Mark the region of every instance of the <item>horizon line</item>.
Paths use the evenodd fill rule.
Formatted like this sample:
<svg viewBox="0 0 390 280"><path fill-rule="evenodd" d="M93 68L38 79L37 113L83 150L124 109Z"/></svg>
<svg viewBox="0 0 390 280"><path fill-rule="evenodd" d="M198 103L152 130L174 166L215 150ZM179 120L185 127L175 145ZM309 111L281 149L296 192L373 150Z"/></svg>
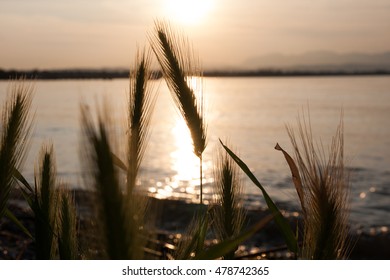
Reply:
<svg viewBox="0 0 390 280"><path fill-rule="evenodd" d="M341 76L376 75L390 75L390 69L356 69L352 70L340 69L303 69L269 68L261 68L252 70L251 69L243 70L245 69L205 70L204 69L202 77L281 77L314 76ZM130 71L123 68L116 68L75 68L53 69L47 69L41 70L37 69L27 70L5 70L0 67L0 80L4 80L24 78L28 79L43 80L77 79L105 79L128 78L130 77ZM161 70L152 70L152 78L157 79L162 77Z"/></svg>

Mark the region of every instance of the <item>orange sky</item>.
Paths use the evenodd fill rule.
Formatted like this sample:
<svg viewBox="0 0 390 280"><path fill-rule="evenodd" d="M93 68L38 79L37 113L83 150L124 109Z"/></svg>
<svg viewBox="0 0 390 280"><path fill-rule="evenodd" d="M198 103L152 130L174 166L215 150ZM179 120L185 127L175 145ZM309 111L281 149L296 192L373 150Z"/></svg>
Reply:
<svg viewBox="0 0 390 280"><path fill-rule="evenodd" d="M194 45L205 68L210 67L217 68L241 66L249 58L270 53L297 54L309 51L364 52L369 53L390 51L390 0L318 0L314 1L304 0L273 1L259 0L205 0L201 1L147 0L120 0L116 1L100 0L0 0L0 68L10 69L89 67L128 67L134 58L137 46L144 46L147 42L147 33L153 29L153 20L165 17L184 30Z"/></svg>

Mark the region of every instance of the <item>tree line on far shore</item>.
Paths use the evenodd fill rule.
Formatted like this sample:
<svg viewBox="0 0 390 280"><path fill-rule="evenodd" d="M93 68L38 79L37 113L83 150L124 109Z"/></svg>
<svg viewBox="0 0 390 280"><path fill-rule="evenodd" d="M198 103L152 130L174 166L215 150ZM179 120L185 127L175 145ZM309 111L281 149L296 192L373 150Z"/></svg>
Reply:
<svg viewBox="0 0 390 280"><path fill-rule="evenodd" d="M109 79L128 78L130 74L129 70L115 69L74 69L52 70L40 70L36 69L32 70L8 70L0 69L0 80L18 79L22 78L26 79L47 80L72 79ZM386 70L358 70L354 71L338 70L294 70L272 69L260 69L256 70L210 70L202 72L204 77L276 77L323 76L342 76L365 75L389 75L390 71ZM161 71L157 70L153 72L153 78L157 79L162 77Z"/></svg>

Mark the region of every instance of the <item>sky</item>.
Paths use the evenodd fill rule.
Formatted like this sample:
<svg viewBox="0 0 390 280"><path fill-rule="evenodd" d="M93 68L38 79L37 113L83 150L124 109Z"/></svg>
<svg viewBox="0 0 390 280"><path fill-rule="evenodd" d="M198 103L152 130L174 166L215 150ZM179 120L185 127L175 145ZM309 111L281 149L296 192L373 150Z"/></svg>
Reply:
<svg viewBox="0 0 390 280"><path fill-rule="evenodd" d="M186 35L192 43L204 68L219 68L240 66L249 59L273 53L292 55L313 51L331 51L341 53L357 52L374 53L390 51L390 0L239 0L115 0L0 0L0 69L52 69L77 68L129 67L134 60L137 48L148 46L148 35L153 32L154 20L159 19L169 20L171 24Z"/></svg>

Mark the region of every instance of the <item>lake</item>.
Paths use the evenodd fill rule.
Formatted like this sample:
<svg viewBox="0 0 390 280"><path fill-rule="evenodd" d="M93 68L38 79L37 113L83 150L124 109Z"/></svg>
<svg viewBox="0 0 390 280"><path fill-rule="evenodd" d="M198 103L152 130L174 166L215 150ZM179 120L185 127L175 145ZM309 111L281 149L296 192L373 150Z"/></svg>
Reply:
<svg viewBox="0 0 390 280"><path fill-rule="evenodd" d="M357 76L351 77L206 78L202 82L206 111L205 115L208 128L208 145L204 154L205 203L212 199L213 167L220 147L219 138L229 145L248 165L272 197L285 208L293 211L297 209L297 198L288 167L281 152L275 151L274 147L277 142L287 151L293 153L285 125L297 126L298 114L309 111L315 140L322 141L325 147L329 144L339 122L343 109L346 163L350 170L351 192L351 220L354 225L367 227L380 226L385 230L389 228L390 216L390 76ZM83 168L80 162L80 103L87 104L94 113L96 105L109 104L112 117L117 127L118 143L126 137L123 128L125 124L128 86L128 79L112 80L82 80L36 81L33 105L35 120L31 146L24 168L23 173L29 180L33 180L34 169L42 143L53 143L56 156L59 178L74 188L85 188L83 177ZM192 143L184 122L175 107L163 79L150 82L158 95L151 125L151 132L148 146L141 168L140 187L156 197L181 199L194 202L198 202L199 168L198 160L192 153ZM265 206L260 191L242 174L247 207ZM0 85L0 101L4 102L9 83L2 81Z"/></svg>

